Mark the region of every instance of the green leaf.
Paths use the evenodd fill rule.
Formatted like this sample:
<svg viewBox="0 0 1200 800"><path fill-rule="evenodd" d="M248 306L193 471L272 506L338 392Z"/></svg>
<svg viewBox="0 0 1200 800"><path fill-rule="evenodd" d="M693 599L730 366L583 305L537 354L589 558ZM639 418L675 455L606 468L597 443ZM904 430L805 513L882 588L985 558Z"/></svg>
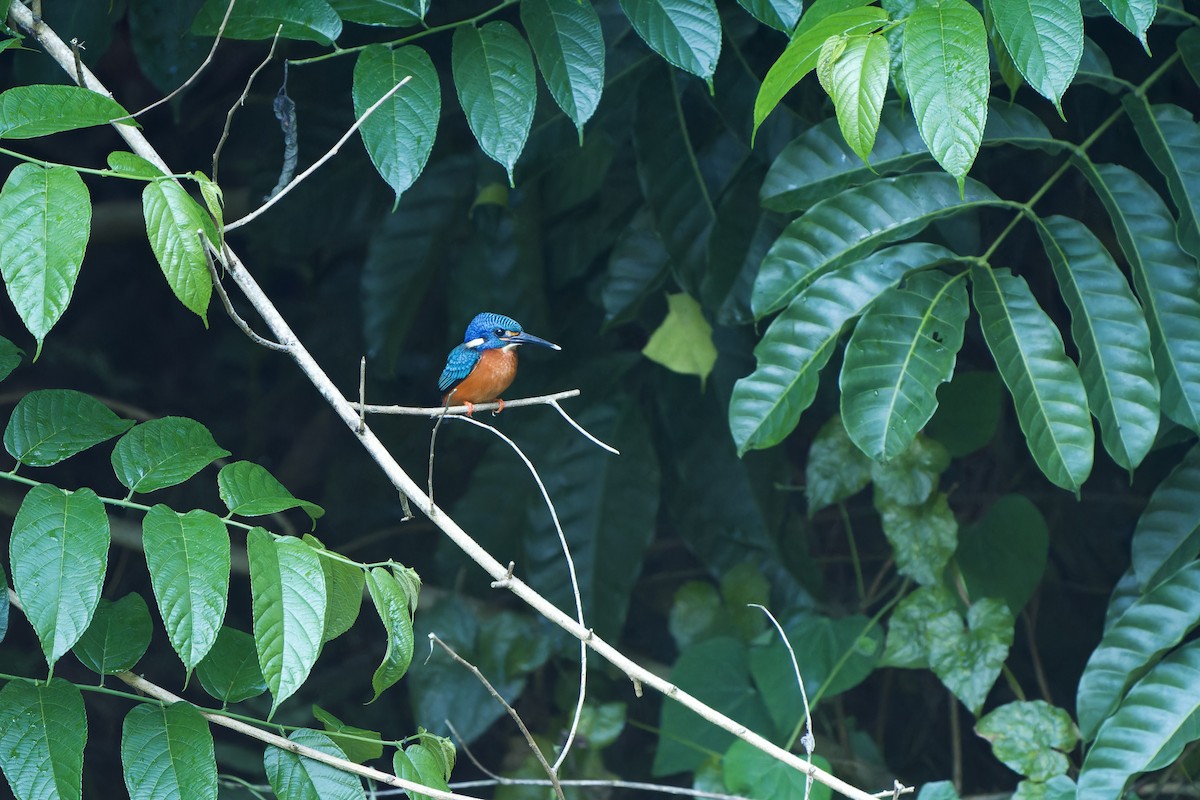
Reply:
<svg viewBox="0 0 1200 800"><path fill-rule="evenodd" d="M869 166L863 164L840 136L837 120L830 119L809 128L785 147L772 164L762 185L761 198L764 206L773 210L789 212L800 211L851 186L876 180L878 176L905 171L930 160L931 156L909 111L901 103L884 103ZM1028 149L1041 149L1056 152L1063 147L1036 116L1019 106L996 103L989 107L983 141L985 145L1006 144Z"/></svg>
<svg viewBox="0 0 1200 800"><path fill-rule="evenodd" d="M738 0L739 4L762 23L782 32L788 34L794 29L800 16L803 3L799 0Z"/></svg>
<svg viewBox="0 0 1200 800"><path fill-rule="evenodd" d="M24 352L10 341L2 336L0 336L0 380L7 378L20 364Z"/></svg>
<svg viewBox="0 0 1200 800"><path fill-rule="evenodd" d="M102 589L110 540L109 523L103 504L93 491L85 488L69 493L47 483L29 489L14 519L10 544L10 564L14 588L27 618L37 634L50 669L77 642L91 623Z"/></svg>
<svg viewBox="0 0 1200 800"><path fill-rule="evenodd" d="M331 45L342 33L342 23L334 9L324 0L238 0L222 33L223 38L252 40L273 38L282 25L282 38L313 41L326 46ZM228 6L227 0L207 0L193 21L192 32L204 36L215 36L220 27Z"/></svg>
<svg viewBox="0 0 1200 800"><path fill-rule="evenodd" d="M840 502L856 494L868 485L871 479L871 461L851 442L840 417L835 415L819 429L810 448L805 468L805 491L810 519L819 510L831 504Z"/></svg>
<svg viewBox="0 0 1200 800"><path fill-rule="evenodd" d="M1134 286L1141 301L1150 331L1156 375L1161 385L1163 413L1171 420L1193 431L1200 432L1200 361L1194 357L1200 346L1200 332L1193 322L1200 317L1200 268L1179 245L1174 224L1161 198L1139 175L1119 165L1095 165L1078 159L1076 163L1095 189L1111 218L1117 238L1130 265Z"/></svg>
<svg viewBox="0 0 1200 800"><path fill-rule="evenodd" d="M958 523L948 505L946 493L938 492L922 505L903 505L885 502L879 509L883 531L894 552L897 571L923 585L931 585L941 581L945 567L957 546Z"/></svg>
<svg viewBox="0 0 1200 800"><path fill-rule="evenodd" d="M0 94L0 139L23 139L43 136L59 132L107 124L119 118L125 118L121 124L136 125L134 121L128 118L128 112L108 96L81 87L62 85L26 85L9 89Z"/></svg>
<svg viewBox="0 0 1200 800"><path fill-rule="evenodd" d="M976 716L999 675L1013 640L1014 617L1002 600L984 598L973 603L968 611L965 630L961 617L945 615L929 620L925 630L931 668L946 687Z"/></svg>
<svg viewBox="0 0 1200 800"><path fill-rule="evenodd" d="M712 338L712 329L702 312L699 304L686 293L667 294L668 312L662 323L652 334L642 352L648 359L662 365L675 372L686 375L697 375L700 379L702 391L717 359L717 351Z"/></svg>
<svg viewBox="0 0 1200 800"><path fill-rule="evenodd" d="M227 704L237 703L264 693L268 688L259 665L254 638L249 634L227 626L221 628L213 645L206 656L196 667L196 675L207 693Z"/></svg>
<svg viewBox="0 0 1200 800"><path fill-rule="evenodd" d="M601 290L601 301L605 311L605 321L610 325L630 319L641 304L665 279L670 261L670 256L661 238L655 230L652 215L647 205L643 205L618 237L610 255L607 270Z"/></svg>
<svg viewBox="0 0 1200 800"><path fill-rule="evenodd" d="M131 152L118 150L110 153L107 158L107 163L112 170L121 174L134 176L150 180L163 177L164 173L160 168L144 158Z"/></svg>
<svg viewBox="0 0 1200 800"><path fill-rule="evenodd" d="M742 796L760 798L806 798L810 800L830 800L833 790L821 783L812 783L810 791L808 779L804 773L782 762L745 741L738 740L733 743L721 758L721 763L724 786L729 792ZM812 755L812 764L827 771L833 768L826 759L818 755Z"/></svg>
<svg viewBox="0 0 1200 800"><path fill-rule="evenodd" d="M1083 48L1083 20L1078 0L989 0L988 4L998 32L1019 71L1032 88L1053 103L1061 115L1061 98L1074 77L1081 59Z"/></svg>
<svg viewBox="0 0 1200 800"><path fill-rule="evenodd" d="M325 583L319 556L301 540L289 537L276 540L265 530L256 527L249 532L247 539L253 607L255 641L262 673L273 696L271 713L305 681L321 649L326 599Z"/></svg>
<svg viewBox="0 0 1200 800"><path fill-rule="evenodd" d="M143 212L151 247L172 291L184 306L199 316L207 327L207 310L212 291L212 280L207 264L207 258L201 234L214 244L220 240L211 217L175 180L165 178L148 183L143 191Z"/></svg>
<svg viewBox="0 0 1200 800"><path fill-rule="evenodd" d="M1157 0L1101 0L1112 16L1141 42L1148 55L1150 51L1146 36L1146 32L1156 16L1158 7Z"/></svg>
<svg viewBox="0 0 1200 800"><path fill-rule="evenodd" d="M131 800L170 800L175 797L201 800L216 800L218 793L218 778L213 738L207 721L196 708L186 702L180 701L169 705L143 704L135 707L126 715L122 728L121 755L125 781Z"/></svg>
<svg viewBox="0 0 1200 800"><path fill-rule="evenodd" d="M1145 590L1153 588L1200 555L1200 504L1196 503L1200 488L1200 447L1193 446L1166 478L1159 483L1138 520L1132 542L1132 563L1140 585Z"/></svg>
<svg viewBox="0 0 1200 800"><path fill-rule="evenodd" d="M1079 772L1078 781L1078 797L1082 800L1105 797L1120 797L1131 778L1141 772L1162 767L1178 758L1184 746L1196 738L1193 718L1200 706L1200 694L1190 690L1200 682L1200 642L1192 642L1170 654L1136 683L1115 713L1103 722Z"/></svg>
<svg viewBox="0 0 1200 800"><path fill-rule="evenodd" d="M958 458L976 451L985 446L994 438L1001 414L1004 389L999 375L993 371L969 371L959 370L949 384L944 384L938 391L939 408L924 430L926 434L940 442L952 457Z"/></svg>
<svg viewBox="0 0 1200 800"><path fill-rule="evenodd" d="M0 192L0 269L8 294L24 324L37 341L36 360L46 336L65 312L72 296L90 234L91 204L89 193L78 173L68 167L43 168L32 164L20 164L10 172Z"/></svg>
<svg viewBox="0 0 1200 800"><path fill-rule="evenodd" d="M906 668L929 668L931 661L930 627L961 628L962 621L956 602L943 584L918 588L898 604L889 621L884 653L880 665Z"/></svg>
<svg viewBox="0 0 1200 800"><path fill-rule="evenodd" d="M8 630L9 612L8 580L2 564L0 564L0 643L2 643Z"/></svg>
<svg viewBox="0 0 1200 800"><path fill-rule="evenodd" d="M55 678L42 685L14 679L0 689L0 767L18 800L80 800L82 796L82 773L84 749L87 737L87 719L82 695L72 683Z"/></svg>
<svg viewBox="0 0 1200 800"><path fill-rule="evenodd" d="M635 31L649 46L669 63L710 83L718 62L722 43L720 18L714 0L621 0L621 6Z"/></svg>
<svg viewBox="0 0 1200 800"><path fill-rule="evenodd" d="M425 168L434 144L441 110L441 90L436 68L425 51L415 45L390 50L380 45L372 45L363 50L355 64L352 93L356 117L360 116L405 77L411 76L411 80L374 111L360 128L359 132L373 165L399 198L415 181Z"/></svg>
<svg viewBox="0 0 1200 800"><path fill-rule="evenodd" d="M887 290L873 303L855 329L847 346L841 373L841 414L850 437L867 456L886 462L905 450L938 409L937 387L951 379L969 311L963 273L953 276L936 270L916 274L901 286Z"/></svg>
<svg viewBox="0 0 1200 800"><path fill-rule="evenodd" d="M331 641L347 631L357 619L361 606L366 577L363 570L356 565L323 556L320 560L325 580L327 599L324 627L324 642ZM305 534L301 539L314 549L325 550L324 545L310 534Z"/></svg>
<svg viewBox="0 0 1200 800"><path fill-rule="evenodd" d="M1036 225L1066 304L1072 313L1072 334L1080 354L1080 369L1091 410L1100 422L1102 440L1114 461L1130 471L1140 463L1153 444L1159 427L1159 388L1151 355L1150 336L1145 317L1126 280L1101 242L1081 223L1068 217L1052 216Z"/></svg>
<svg viewBox="0 0 1200 800"><path fill-rule="evenodd" d="M193 476L216 459L230 456L229 452L218 446L206 427L192 419L181 417L165 417L148 421L136 426L122 437L114 448L111 459L116 476L131 492L144 493L179 484Z"/></svg>
<svg viewBox="0 0 1200 800"><path fill-rule="evenodd" d="M1094 438L1084 388L1077 368L1065 355L1063 342L1057 328L1037 303L1024 279L1003 270L976 265L972 267L973 298L980 317L985 339L1014 401L1019 422L1035 461L1049 480L1057 486L1077 492L1092 469Z"/></svg>
<svg viewBox="0 0 1200 800"><path fill-rule="evenodd" d="M225 614L229 589L231 555L229 535L224 522L213 513L196 509L181 515L161 503L150 509L143 521L143 546L156 600L169 640L189 673L202 660L214 645Z"/></svg>
<svg viewBox="0 0 1200 800"><path fill-rule="evenodd" d="M939 485L941 475L950 463L949 455L939 443L919 434L907 448L886 464L871 460L870 465L871 478L875 485L875 503L877 507L892 504L911 506L924 504L932 495Z"/></svg>
<svg viewBox="0 0 1200 800"><path fill-rule="evenodd" d="M966 528L959 538L956 562L970 598L994 597L1004 599L1014 616L1020 613L1040 583L1047 560L1049 533L1045 519L1035 505L1021 494L1007 494L995 501L978 520Z"/></svg>
<svg viewBox="0 0 1200 800"><path fill-rule="evenodd" d="M313 521L324 515L323 508L313 503L297 499L264 468L250 461L238 461L225 466L219 471L217 479L220 497L231 513L243 516L263 516L294 508L301 508Z"/></svg>
<svg viewBox="0 0 1200 800"><path fill-rule="evenodd" d="M978 153L987 119L990 79L987 36L980 13L965 0L937 0L931 3L920 3L905 24L903 39L903 57L905 80L917 125L926 144L939 165L958 180L960 188Z"/></svg>
<svg viewBox="0 0 1200 800"><path fill-rule="evenodd" d="M16 405L4 433L5 449L22 464L40 467L51 466L128 430L134 423L130 420L122 420L92 396L77 391L45 389L29 392Z"/></svg>
<svg viewBox="0 0 1200 800"><path fill-rule="evenodd" d="M897 284L907 272L954 257L950 251L935 245L916 243L888 248L824 274L800 293L768 328L754 352L757 362L756 371L736 383L730 403L729 421L740 455L751 449L763 449L779 443L794 429L803 411L813 402L821 369L829 359L845 324L859 314L887 289Z"/></svg>
<svg viewBox="0 0 1200 800"><path fill-rule="evenodd" d="M753 137L766 118L794 86L816 67L821 49L827 39L834 36L872 33L887 21L887 13L879 8L858 3L859 7L847 8L822 17L815 16L813 8L803 16L789 44L765 76L755 100L753 112Z"/></svg>
<svg viewBox="0 0 1200 800"><path fill-rule="evenodd" d="M341 19L361 24L394 27L411 27L422 23L432 0L327 0Z"/></svg>
<svg viewBox="0 0 1200 800"><path fill-rule="evenodd" d="M293 800L362 800L364 794L360 778L335 767L270 745L264 753L264 765L269 782L277 797ZM326 734L310 729L297 729L288 736L288 740L341 759L346 759L345 753Z"/></svg>
<svg viewBox="0 0 1200 800"><path fill-rule="evenodd" d="M371 598L387 632L387 644L382 662L372 675L372 686L374 693L371 702L377 699L383 691L395 684L407 672L412 660L415 643L411 613L405 591L392 574L385 567L375 567L366 575L366 584Z"/></svg>
<svg viewBox="0 0 1200 800"><path fill-rule="evenodd" d="M990 742L997 758L1013 770L1034 780L1045 782L1056 776L1066 774L1069 764L1066 754L1075 749L1079 735L1068 713L1062 709L1040 700L1012 702L998 708L981 718L975 728L977 734Z"/></svg>
<svg viewBox="0 0 1200 800"><path fill-rule="evenodd" d="M143 598L138 593L131 593L114 602L101 599L90 625L73 648L74 655L88 668L101 675L108 675L130 669L139 661L149 647L152 633L152 622L148 608Z"/></svg>
<svg viewBox="0 0 1200 800"><path fill-rule="evenodd" d="M449 791L447 783L449 771L444 769L441 759L434 749L422 743L418 743L403 749L398 748L393 758L393 765L396 776L442 791ZM429 796L419 792L411 792L412 800L429 800Z"/></svg>
<svg viewBox="0 0 1200 800"><path fill-rule="evenodd" d="M591 3L572 0L521 0L520 16L544 79L554 100L575 125L582 139L583 127L597 109L604 86L605 50L600 20Z"/></svg>
<svg viewBox="0 0 1200 800"><path fill-rule="evenodd" d="M514 166L524 147L531 127L536 99L536 81L533 60L528 46L517 29L507 22L495 21L481 27L461 26L454 32L452 46L452 69L459 100L474 135L485 154L505 167L511 185L515 185L513 174Z"/></svg>
<svg viewBox="0 0 1200 800"><path fill-rule="evenodd" d="M1127 689L1153 665L1163 653L1179 644L1200 622L1200 562L1193 561L1145 594L1140 594L1112 624L1091 654L1079 680L1076 696L1077 712L1080 729L1085 740L1093 739L1101 726L1120 705Z"/></svg>
<svg viewBox="0 0 1200 800"><path fill-rule="evenodd" d="M1171 197L1179 211L1178 238L1180 245L1193 256L1200 259L1200 126L1195 121L1191 112L1178 106L1166 104L1152 106L1143 98L1127 95L1123 100L1123 105L1145 150L1166 180Z"/></svg>
<svg viewBox="0 0 1200 800"><path fill-rule="evenodd" d="M985 25L995 58L997 72L1009 93L1009 102L1015 100L1016 93L1023 82L1022 76L996 28L989 4L983 4L983 10ZM1080 72L1084 71L1082 60Z"/></svg>
<svg viewBox="0 0 1200 800"><path fill-rule="evenodd" d="M863 161L867 161L873 147L879 125L883 99L887 87L890 64L890 53L887 41L880 33L861 36L851 36L846 39L844 49L828 67L828 77L821 82L834 102L839 125L844 138L851 148Z"/></svg>
<svg viewBox="0 0 1200 800"><path fill-rule="evenodd" d="M348 725L320 706L312 705L313 716L323 724L326 733L345 753L349 760L362 764L381 757L383 752L381 733Z"/></svg>
<svg viewBox="0 0 1200 800"><path fill-rule="evenodd" d="M811 282L832 269L860 258L882 245L914 235L934 221L974 208L1000 204L999 199L981 184L968 180L962 196L953 178L944 174L915 174L877 180L864 186L853 188L815 204L809 211L789 225L768 252L755 282L751 306L759 319L784 307Z"/></svg>
<svg viewBox="0 0 1200 800"><path fill-rule="evenodd" d="M174 91L202 64L210 48L210 43L189 33L191 24L203 0L186 0L182 2L163 3L156 0L130 0L128 13L129 37L141 72L164 94Z"/></svg>
<svg viewBox="0 0 1200 800"><path fill-rule="evenodd" d="M960 796L954 785L951 781L937 781L923 784L917 796L918 800L960 800Z"/></svg>

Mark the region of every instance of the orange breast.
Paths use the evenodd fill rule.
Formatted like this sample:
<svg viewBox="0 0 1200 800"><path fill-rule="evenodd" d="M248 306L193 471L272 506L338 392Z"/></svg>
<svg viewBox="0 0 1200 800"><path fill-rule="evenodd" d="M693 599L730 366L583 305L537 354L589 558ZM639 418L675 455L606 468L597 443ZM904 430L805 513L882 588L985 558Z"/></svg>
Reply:
<svg viewBox="0 0 1200 800"><path fill-rule="evenodd" d="M494 400L511 385L517 370L517 360L516 347L509 349L489 349L482 352L479 361L471 372L460 383L444 396L443 403L456 404L489 402Z"/></svg>

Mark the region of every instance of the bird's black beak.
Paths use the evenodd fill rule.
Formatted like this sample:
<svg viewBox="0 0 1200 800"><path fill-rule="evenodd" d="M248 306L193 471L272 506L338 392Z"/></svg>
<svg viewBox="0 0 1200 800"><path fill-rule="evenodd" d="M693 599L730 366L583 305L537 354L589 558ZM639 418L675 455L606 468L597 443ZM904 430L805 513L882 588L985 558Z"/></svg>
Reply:
<svg viewBox="0 0 1200 800"><path fill-rule="evenodd" d="M555 350L563 349L558 345L541 338L525 332L509 332L500 338L507 343L512 344L535 344Z"/></svg>

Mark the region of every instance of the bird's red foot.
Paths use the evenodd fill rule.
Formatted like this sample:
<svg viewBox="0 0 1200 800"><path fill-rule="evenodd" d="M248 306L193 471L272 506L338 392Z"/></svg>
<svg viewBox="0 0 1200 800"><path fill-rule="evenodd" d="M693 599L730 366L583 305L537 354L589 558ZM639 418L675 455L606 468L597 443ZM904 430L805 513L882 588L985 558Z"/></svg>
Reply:
<svg viewBox="0 0 1200 800"><path fill-rule="evenodd" d="M469 402L467 401L463 401L463 405L466 407L468 416L473 416L474 408L474 403Z"/></svg>
<svg viewBox="0 0 1200 800"><path fill-rule="evenodd" d="M494 416L498 414L504 410L505 406L505 402L501 399L497 398L498 408L492 412Z"/></svg>

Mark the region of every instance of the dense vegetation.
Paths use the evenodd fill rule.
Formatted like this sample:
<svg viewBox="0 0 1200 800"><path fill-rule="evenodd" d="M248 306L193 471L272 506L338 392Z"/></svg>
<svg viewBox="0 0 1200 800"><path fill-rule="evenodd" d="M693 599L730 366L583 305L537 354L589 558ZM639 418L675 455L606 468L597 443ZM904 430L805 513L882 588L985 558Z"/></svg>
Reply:
<svg viewBox="0 0 1200 800"><path fill-rule="evenodd" d="M1117 798L1128 789L1183 797L1196 770L1200 669L1200 295L1200 20L1188 5L1150 0L880 0L518 0L184 0L59 0L10 8L0 50L0 268L11 303L0 307L3 541L0 604L0 769L18 798L108 796L123 782L131 797L362 797L362 763L436 790L497 773L544 783L454 790L503 797L566 794L632 792L619 781L650 781L757 798L805 797L806 779L789 750L817 768L814 796L828 796L831 775L869 792L913 785L924 799L1012 791L1022 798ZM442 361L476 312L507 313L564 350L527 352L509 399L580 389L558 404L620 455L596 445L543 403L475 416L520 445L546 492L506 441L447 417L438 428L433 480L439 511L427 513L432 417L365 413L359 403L435 406ZM740 740L656 691L665 679L764 738ZM235 719L327 755L328 767L253 734L211 725ZM530 741L476 675L449 655L451 647L515 707ZM255 336L241 330L213 289L217 278ZM582 702L579 642L594 630ZM578 613L557 523L578 577Z"/></svg>

